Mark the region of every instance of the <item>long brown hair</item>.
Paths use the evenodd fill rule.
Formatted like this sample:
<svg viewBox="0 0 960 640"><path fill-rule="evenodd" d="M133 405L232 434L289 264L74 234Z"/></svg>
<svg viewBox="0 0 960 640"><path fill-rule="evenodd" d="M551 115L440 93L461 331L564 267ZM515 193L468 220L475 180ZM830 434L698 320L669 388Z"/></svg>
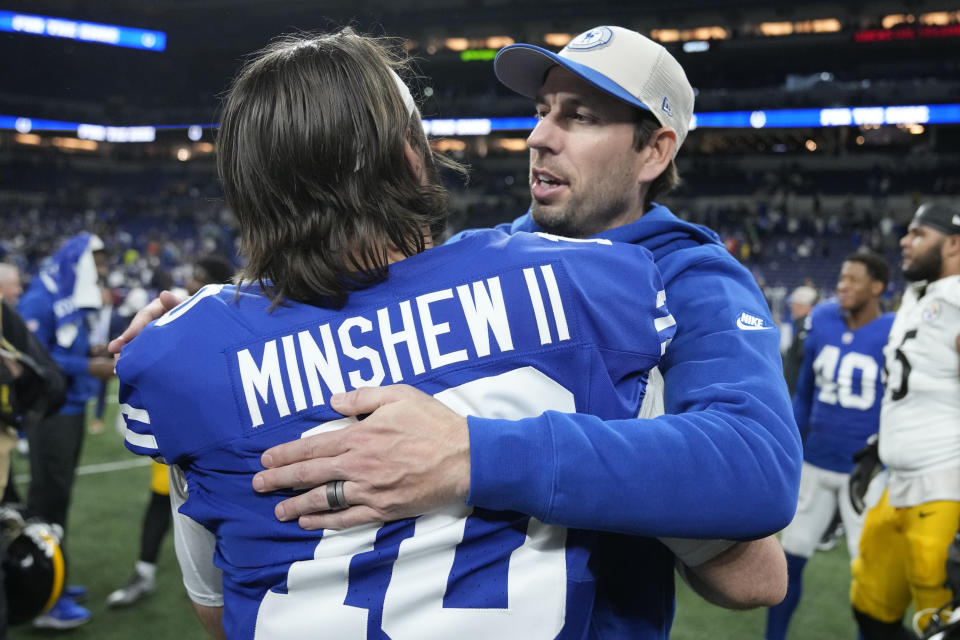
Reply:
<svg viewBox="0 0 960 640"><path fill-rule="evenodd" d="M259 282L275 307L287 300L326 306L342 306L350 289L386 278L389 252L396 251L408 257L424 250L428 238L440 238L447 218L447 194L436 176L436 163L450 165L452 161L434 157L427 144L417 110L409 113L390 70L406 71L406 61L392 44L345 29L335 34L282 36L257 53L243 66L225 98L218 138L217 164L227 202L237 217L240 234L240 252L249 261L239 276L246 282ZM414 175L404 157L405 140L423 157L427 180Z"/></svg>

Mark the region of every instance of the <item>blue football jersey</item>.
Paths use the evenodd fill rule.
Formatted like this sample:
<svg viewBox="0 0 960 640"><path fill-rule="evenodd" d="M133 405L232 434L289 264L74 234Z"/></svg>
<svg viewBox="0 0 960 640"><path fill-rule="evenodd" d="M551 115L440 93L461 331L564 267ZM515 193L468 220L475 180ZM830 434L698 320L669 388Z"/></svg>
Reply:
<svg viewBox="0 0 960 640"><path fill-rule="evenodd" d="M806 434L804 445L804 459L815 466L843 473L852 471L852 455L864 446L867 438L878 430L880 408L884 390L882 375L884 368L883 350L894 318L894 313L886 313L856 331L848 329L843 312L835 301L816 306L808 317L808 333L804 344L803 361L794 399L795 416L801 432Z"/></svg>
<svg viewBox="0 0 960 640"><path fill-rule="evenodd" d="M489 638L586 638L594 599L594 581L589 562L597 534L549 525L523 514L452 505L419 517L340 531L310 531L274 519L274 506L291 493L259 495L250 486L263 450L282 442L347 426L351 421L329 409L329 396L339 391L400 382L416 386L462 414L507 419L535 416L547 410L589 413L607 419L636 417L642 400L646 372L657 363L674 331L658 273L646 249L602 240L571 241L550 236L487 231L392 264L387 282L353 292L338 311L294 303L274 309L256 286L209 286L146 328L123 352L117 367L128 449L182 466L190 494L181 511L216 534L215 562L223 571L224 627L229 638Z"/></svg>

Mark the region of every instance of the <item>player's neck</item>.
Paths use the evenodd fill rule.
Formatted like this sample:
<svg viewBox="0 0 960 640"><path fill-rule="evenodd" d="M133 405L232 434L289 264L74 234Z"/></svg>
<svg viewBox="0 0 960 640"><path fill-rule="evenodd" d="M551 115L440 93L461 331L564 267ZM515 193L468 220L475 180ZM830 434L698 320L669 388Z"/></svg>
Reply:
<svg viewBox="0 0 960 640"><path fill-rule="evenodd" d="M851 330L856 330L866 325L875 320L881 315L881 311L879 301L875 300L867 303L858 309L849 311L846 316L846 321L847 327Z"/></svg>
<svg viewBox="0 0 960 640"><path fill-rule="evenodd" d="M387 260L387 264L392 264L400 261L408 257L405 254L394 247L388 250L386 256ZM428 230L424 234L424 249L425 251L433 247L434 245L432 237Z"/></svg>

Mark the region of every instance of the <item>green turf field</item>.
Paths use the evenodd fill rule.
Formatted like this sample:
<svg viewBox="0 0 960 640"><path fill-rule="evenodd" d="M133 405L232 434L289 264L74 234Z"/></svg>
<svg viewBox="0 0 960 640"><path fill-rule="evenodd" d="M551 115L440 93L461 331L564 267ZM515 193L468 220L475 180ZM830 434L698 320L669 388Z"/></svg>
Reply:
<svg viewBox="0 0 960 640"><path fill-rule="evenodd" d="M170 535L165 541L159 562L156 593L129 609L109 610L103 604L108 593L127 581L138 553L141 522L148 498L150 471L145 461L127 452L115 427L116 404L115 396L108 406L103 433L86 435L70 516L70 583L87 585L91 599L84 605L91 609L94 618L85 626L66 632L40 631L24 625L10 630L10 640L22 640L65 635L72 639L125 640L140 638L200 639L206 637L197 623L182 586ZM805 594L791 626L790 639L853 640L856 636L848 602L849 568L845 545L815 556L805 570ZM760 640L763 635L765 611L732 612L708 605L694 595L678 580L678 610L672 638L676 640ZM29 470L25 459L15 455L15 472L22 477ZM18 482L21 494L25 495L25 483ZM318 624L322 624L322 613L318 611Z"/></svg>

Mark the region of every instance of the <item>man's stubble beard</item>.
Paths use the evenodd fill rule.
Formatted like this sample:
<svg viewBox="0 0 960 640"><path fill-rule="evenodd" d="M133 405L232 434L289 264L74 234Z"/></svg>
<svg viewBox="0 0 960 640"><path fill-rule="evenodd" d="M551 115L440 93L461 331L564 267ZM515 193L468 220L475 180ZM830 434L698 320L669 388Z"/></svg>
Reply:
<svg viewBox="0 0 960 640"><path fill-rule="evenodd" d="M550 205L542 205L533 199L531 205L531 214L534 221L546 232L554 235L573 238L588 238L611 227L614 220L621 216L627 205L623 198L606 197L594 202L589 213L583 213L587 210L581 198L574 198L553 212L548 211Z"/></svg>
<svg viewBox="0 0 960 640"><path fill-rule="evenodd" d="M942 250L943 242L941 241L927 252L915 259L911 267L902 269L902 273L905 279L912 282L925 281L934 281L939 279L942 272Z"/></svg>

